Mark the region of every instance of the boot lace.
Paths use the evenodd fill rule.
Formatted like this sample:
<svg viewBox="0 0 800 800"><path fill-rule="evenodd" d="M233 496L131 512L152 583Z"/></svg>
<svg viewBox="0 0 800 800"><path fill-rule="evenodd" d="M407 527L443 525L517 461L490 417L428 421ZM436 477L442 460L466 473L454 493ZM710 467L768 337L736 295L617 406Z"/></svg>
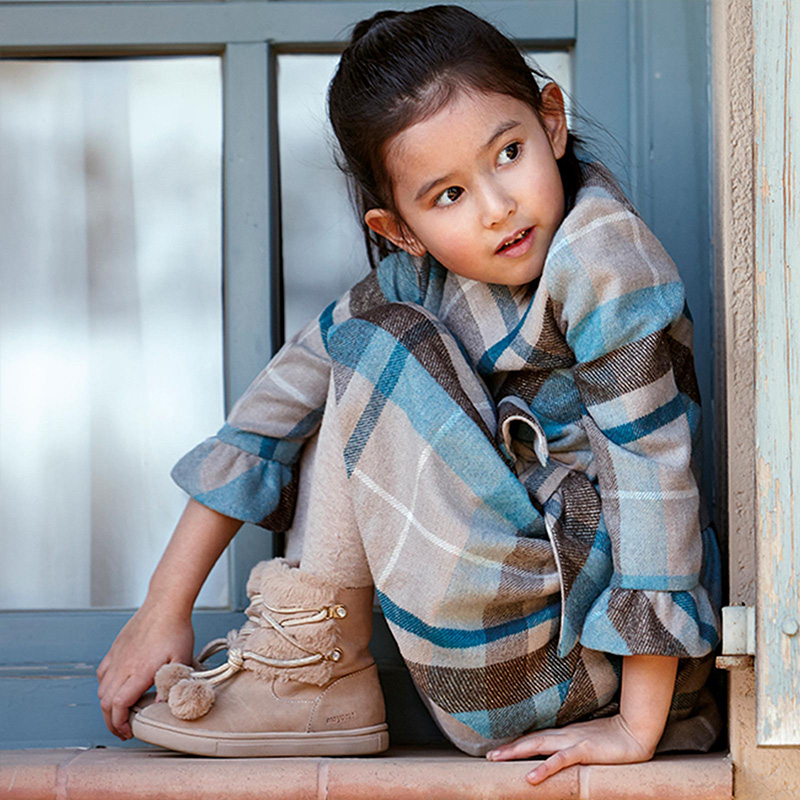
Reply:
<svg viewBox="0 0 800 800"><path fill-rule="evenodd" d="M344 619L347 615L347 607L341 604L311 608L295 607L281 608L268 605L261 594L252 594L250 607L246 611L248 618L256 627L240 630L240 638L245 638L259 627L269 627L289 643L308 655L292 659L273 659L239 647L229 647L227 639L222 638L213 640L206 644L196 658L194 665L196 669L191 673L191 677L205 679L210 685L218 685L234 675L244 667L245 661L252 660L272 668L295 668L316 664L322 661L339 662L343 655L341 649L335 648L329 653L323 653L306 647L285 629L304 625L315 624L330 619ZM217 653L228 649L226 662L213 669L201 669L204 662ZM285 615L284 619L278 620L272 614Z"/></svg>

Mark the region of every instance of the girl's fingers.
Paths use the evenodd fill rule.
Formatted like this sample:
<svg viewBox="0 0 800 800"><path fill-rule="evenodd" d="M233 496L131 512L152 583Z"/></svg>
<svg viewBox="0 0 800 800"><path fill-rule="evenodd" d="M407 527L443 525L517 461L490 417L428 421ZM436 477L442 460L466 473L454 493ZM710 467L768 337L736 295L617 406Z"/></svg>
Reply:
<svg viewBox="0 0 800 800"><path fill-rule="evenodd" d="M118 671L109 669L107 664L101 677L98 669L98 696L101 700L105 697L110 696L110 689L116 684L118 684L127 679L128 672L124 673L121 681L118 677Z"/></svg>
<svg viewBox="0 0 800 800"><path fill-rule="evenodd" d="M130 672L126 669L121 671L118 669L109 669L107 665L102 677L99 681L97 695L100 701L101 708L108 727L115 733L109 724L112 705L114 697L123 684L127 681L130 676Z"/></svg>
<svg viewBox="0 0 800 800"><path fill-rule="evenodd" d="M127 739L132 738L132 732L128 720L130 708L148 687L151 683L143 681L140 677L131 676L122 684L113 696L111 707L110 717L114 732L122 738Z"/></svg>
<svg viewBox="0 0 800 800"><path fill-rule="evenodd" d="M524 758L537 753L533 736L526 736L509 744L504 745L488 752L486 755L487 760L494 761L500 761Z"/></svg>
<svg viewBox="0 0 800 800"><path fill-rule="evenodd" d="M126 672L120 678L112 673L107 673L105 680L98 691L98 695L105 723L109 730L116 736L122 739L131 738L131 732L127 720L128 708L139 697L141 693L128 702L130 696L135 689L135 680L133 675Z"/></svg>
<svg viewBox="0 0 800 800"><path fill-rule="evenodd" d="M127 680L120 685L113 694L111 699L110 720L116 735L124 739L130 738L131 733L127 724L128 710L129 706L125 705L125 699L127 695L127 688L131 679L130 675Z"/></svg>
<svg viewBox="0 0 800 800"><path fill-rule="evenodd" d="M115 704L112 711L111 717L112 723L117 734L121 739L126 740L132 738L132 732L128 721L129 711L129 706L122 704Z"/></svg>
<svg viewBox="0 0 800 800"><path fill-rule="evenodd" d="M584 748L580 743L564 749L560 750L551 756L529 773L527 774L526 779L533 785L540 783L554 774L565 768L582 762Z"/></svg>
<svg viewBox="0 0 800 800"><path fill-rule="evenodd" d="M573 745L582 740L589 731L585 727L587 723L574 723L562 728L546 728L523 736L508 744L502 745L486 754L488 760L497 761L523 758L538 754L550 754Z"/></svg>
<svg viewBox="0 0 800 800"><path fill-rule="evenodd" d="M98 691L101 709L106 726L116 736L121 737L120 733L115 727L112 716L113 712L113 700L118 690L120 684L112 684L110 679L105 686Z"/></svg>
<svg viewBox="0 0 800 800"><path fill-rule="evenodd" d="M524 737L487 753L487 759L493 761L499 761L525 758L537 755L548 755L568 747L573 741L572 737L567 738L564 734L553 734L547 735L541 732Z"/></svg>

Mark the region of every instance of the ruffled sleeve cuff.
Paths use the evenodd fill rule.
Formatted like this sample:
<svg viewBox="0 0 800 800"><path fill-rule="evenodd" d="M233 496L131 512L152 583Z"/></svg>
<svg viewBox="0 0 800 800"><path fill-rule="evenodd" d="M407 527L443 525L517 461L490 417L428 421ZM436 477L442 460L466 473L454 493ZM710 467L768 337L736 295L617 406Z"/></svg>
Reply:
<svg viewBox="0 0 800 800"><path fill-rule="evenodd" d="M580 642L587 648L624 656L641 654L686 657L701 657L712 651L719 641L719 623L717 613L706 588L699 583L695 588L685 591L658 591L617 588L606 588L597 598L586 615Z"/></svg>
<svg viewBox="0 0 800 800"><path fill-rule="evenodd" d="M220 437L225 436L224 427L219 436L208 439L190 451L178 461L171 473L173 480L198 502L222 514L259 525L271 531L282 532L290 527L297 494L299 442L295 452L284 440L270 440L261 436L259 446L244 448L223 441Z"/></svg>

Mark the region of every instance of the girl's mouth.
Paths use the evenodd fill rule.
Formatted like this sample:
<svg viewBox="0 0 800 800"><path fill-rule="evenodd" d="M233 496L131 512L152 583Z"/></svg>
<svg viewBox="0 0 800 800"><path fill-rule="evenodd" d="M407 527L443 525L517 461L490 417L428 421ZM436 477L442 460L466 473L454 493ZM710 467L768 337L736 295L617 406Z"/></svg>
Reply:
<svg viewBox="0 0 800 800"><path fill-rule="evenodd" d="M530 248L532 244L534 236L534 226L521 231L513 238L502 245L497 249L496 254L500 254L510 256L517 256L526 253Z"/></svg>

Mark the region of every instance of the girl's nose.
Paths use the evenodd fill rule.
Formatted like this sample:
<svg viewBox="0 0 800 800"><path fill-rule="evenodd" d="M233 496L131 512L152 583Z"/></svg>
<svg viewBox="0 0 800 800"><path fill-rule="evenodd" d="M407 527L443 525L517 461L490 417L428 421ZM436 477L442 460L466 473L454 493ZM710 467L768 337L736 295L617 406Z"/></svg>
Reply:
<svg viewBox="0 0 800 800"><path fill-rule="evenodd" d="M485 186L482 211L482 222L485 227L492 228L502 223L516 211L516 202L513 196L500 185L494 184Z"/></svg>

